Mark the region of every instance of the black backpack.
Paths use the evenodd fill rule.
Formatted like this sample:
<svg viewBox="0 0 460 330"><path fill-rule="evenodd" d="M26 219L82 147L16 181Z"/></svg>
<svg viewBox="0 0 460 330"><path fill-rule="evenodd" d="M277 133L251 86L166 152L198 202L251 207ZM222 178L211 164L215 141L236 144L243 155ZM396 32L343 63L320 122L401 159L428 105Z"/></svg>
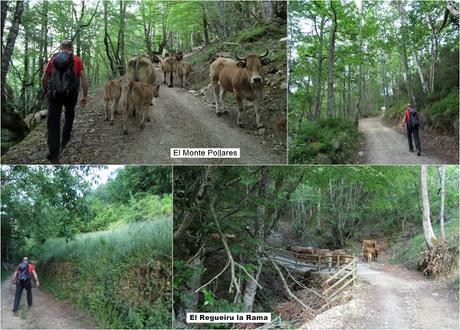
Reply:
<svg viewBox="0 0 460 330"><path fill-rule="evenodd" d="M73 53L69 52L60 52L56 54L52 57L53 68L50 81L49 82L48 90L51 96L55 97L58 95L64 95L66 96L73 92L77 91L79 86L79 81L78 76L75 75L73 69L74 60L73 59Z"/></svg>
<svg viewBox="0 0 460 330"><path fill-rule="evenodd" d="M17 276L17 281L18 279L19 283L23 284L29 281L31 278L29 270L29 263L26 261L22 261L18 268L19 270L19 272Z"/></svg>
<svg viewBox="0 0 460 330"><path fill-rule="evenodd" d="M408 122L413 126L419 126L420 123L418 114L415 109L411 108L410 110L409 108L409 117Z"/></svg>

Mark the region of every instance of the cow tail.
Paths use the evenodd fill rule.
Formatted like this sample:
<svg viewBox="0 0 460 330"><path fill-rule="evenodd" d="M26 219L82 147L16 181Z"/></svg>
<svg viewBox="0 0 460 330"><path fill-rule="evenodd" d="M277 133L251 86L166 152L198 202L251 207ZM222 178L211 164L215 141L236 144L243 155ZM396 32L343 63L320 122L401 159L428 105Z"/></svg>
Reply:
<svg viewBox="0 0 460 330"><path fill-rule="evenodd" d="M139 63L139 59L140 58L136 59L135 75L135 81L136 81L140 80L138 79Z"/></svg>

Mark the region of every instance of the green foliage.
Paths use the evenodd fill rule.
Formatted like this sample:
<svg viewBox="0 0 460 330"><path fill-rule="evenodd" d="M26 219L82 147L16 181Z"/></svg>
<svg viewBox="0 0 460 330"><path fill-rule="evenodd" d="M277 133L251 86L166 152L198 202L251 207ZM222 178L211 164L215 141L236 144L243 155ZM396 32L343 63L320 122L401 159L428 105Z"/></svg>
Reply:
<svg viewBox="0 0 460 330"><path fill-rule="evenodd" d="M426 242L422 231L408 240L399 238L397 240L391 247L392 253L391 262L400 263L411 269L417 269L422 257L422 253L426 248ZM458 255L458 233L459 231L458 214L457 219L453 218L446 222L445 225L446 236L448 240L448 246L452 247L456 247L456 252ZM439 236L439 225L435 224L433 227L438 238Z"/></svg>
<svg viewBox="0 0 460 330"><path fill-rule="evenodd" d="M91 208L94 213L94 217L87 223L88 231L97 230L102 230L107 228L112 229L122 224L149 220L160 216L164 216L172 213L172 196L168 194L163 196L144 194L138 194L136 198L133 198L128 202L124 204L116 203L109 203L96 199L92 201Z"/></svg>
<svg viewBox="0 0 460 330"><path fill-rule="evenodd" d="M168 217L162 217L152 220L125 225L113 230L78 235L74 241L66 242L62 239L47 240L37 263L37 270L41 276L43 286L62 299L68 299L81 308L87 310L100 321L102 327L127 328L168 328L172 325L170 309L171 303L171 269L172 219Z"/></svg>
<svg viewBox="0 0 460 330"><path fill-rule="evenodd" d="M429 105L427 107L423 113L424 117L424 121L431 126L441 131L447 132L453 134L457 134L459 125L459 93L458 89L453 88L451 92L441 99L436 101Z"/></svg>
<svg viewBox="0 0 460 330"><path fill-rule="evenodd" d="M334 164L341 163L348 163L354 159L358 151L360 135L356 127L353 122L341 119L334 119L322 119L316 122L308 121L303 122L299 130L296 135L292 140L292 144L290 145L289 158L289 163L330 163Z"/></svg>

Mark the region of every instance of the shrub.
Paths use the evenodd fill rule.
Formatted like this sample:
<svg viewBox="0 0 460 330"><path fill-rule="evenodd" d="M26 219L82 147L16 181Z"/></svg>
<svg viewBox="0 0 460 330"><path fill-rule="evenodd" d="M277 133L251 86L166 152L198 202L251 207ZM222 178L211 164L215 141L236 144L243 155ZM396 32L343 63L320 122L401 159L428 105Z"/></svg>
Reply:
<svg viewBox="0 0 460 330"><path fill-rule="evenodd" d="M290 147L289 158L290 163L349 163L355 156L358 150L360 135L357 128L352 121L335 118L329 118L313 122L311 121L303 122L293 142Z"/></svg>
<svg viewBox="0 0 460 330"><path fill-rule="evenodd" d="M43 251L37 263L37 269L40 273L44 287L60 298L68 299L82 309L87 310L98 319L102 327L123 328L171 328L171 292L172 260L171 255L172 233L172 220L170 216L163 216L151 221L145 221L122 225L116 229L77 235L75 240L67 242L63 239L48 240L43 247Z"/></svg>

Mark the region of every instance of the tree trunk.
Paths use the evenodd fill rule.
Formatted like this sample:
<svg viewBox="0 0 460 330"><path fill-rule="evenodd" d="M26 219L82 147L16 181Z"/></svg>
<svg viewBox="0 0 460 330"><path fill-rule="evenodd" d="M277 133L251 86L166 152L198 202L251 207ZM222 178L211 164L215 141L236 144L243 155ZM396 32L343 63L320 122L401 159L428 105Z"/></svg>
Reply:
<svg viewBox="0 0 460 330"><path fill-rule="evenodd" d="M262 269L262 263L260 259L264 251L265 231L265 227L266 209L264 205L258 204L256 209L257 213L256 217L254 221L254 236L257 241L257 245L256 249L257 255L258 267L256 271L251 274L255 279L256 281L249 279L244 292L243 301L245 308L245 312L252 312L254 301L257 291L257 282ZM261 172L261 177L259 181L258 193L258 197L262 200L266 200L267 196L268 175L269 167L264 167Z"/></svg>
<svg viewBox="0 0 460 330"><path fill-rule="evenodd" d="M444 211L445 205L445 167L443 166L438 166L438 171L440 179L440 192L441 196L440 207L440 237L441 241L445 241L445 234L444 219L444 215L445 209Z"/></svg>
<svg viewBox="0 0 460 330"><path fill-rule="evenodd" d="M420 171L421 179L421 190L423 210L423 226L425 239L427 244L429 248L433 248L433 242L436 238L434 232L432 228L430 217L430 208L428 192L427 179L427 165L421 165L421 173Z"/></svg>
<svg viewBox="0 0 460 330"><path fill-rule="evenodd" d="M429 91L429 89L424 77L422 68L419 61L415 50L413 51L413 55L414 63L415 63L418 70L419 75L422 86L423 91L424 93L428 93Z"/></svg>
<svg viewBox="0 0 460 330"><path fill-rule="evenodd" d="M322 69L323 54L322 53L323 43L324 29L324 25L326 20L325 17L322 17L320 22L319 41L317 57L317 62L318 62L317 66L316 89L315 106L315 110L314 115L316 118L320 118L321 114L321 95L322 87L321 83ZM315 24L315 30L316 28L316 22Z"/></svg>
<svg viewBox="0 0 460 330"><path fill-rule="evenodd" d="M321 188L318 188L318 198L316 214L316 231L317 235L320 235L321 233Z"/></svg>
<svg viewBox="0 0 460 330"><path fill-rule="evenodd" d="M205 45L209 45L210 42L209 39L208 25L207 18L206 10L204 4L202 4L202 17L203 25L204 37Z"/></svg>
<svg viewBox="0 0 460 330"><path fill-rule="evenodd" d="M8 13L9 1L1 1L1 47L3 51L3 40L4 30L7 14Z"/></svg>
<svg viewBox="0 0 460 330"><path fill-rule="evenodd" d="M401 57L403 64L404 68L406 88L408 97L414 106L416 104L415 99L413 92L410 73L408 62L407 47L408 40L407 31L408 28L406 24L406 13L404 7L406 3L400 2L397 4L399 12L401 21L401 29L400 27L401 35Z"/></svg>
<svg viewBox="0 0 460 330"><path fill-rule="evenodd" d="M24 26L24 55L23 64L24 68L23 75L21 90L21 109L23 118L27 113L28 104L27 95L27 86L29 82L29 36L30 30L28 26ZM29 2L24 2L25 6L24 13L27 18L29 11Z"/></svg>
<svg viewBox="0 0 460 330"><path fill-rule="evenodd" d="M335 44L335 37L337 26L337 18L335 9L333 5L334 1L330 1L330 5L332 12L332 24L330 34L328 54L328 75L327 98L327 113L328 117L333 117L334 113L334 89L333 91L334 83L334 66Z"/></svg>
<svg viewBox="0 0 460 330"><path fill-rule="evenodd" d="M263 20L266 22L270 22L272 18L273 12L272 1L268 0L263 0L261 5L262 13Z"/></svg>
<svg viewBox="0 0 460 330"><path fill-rule="evenodd" d="M112 77L116 76L117 69L116 71L114 60L111 54L111 50L110 45L111 42L108 30L108 15L107 4L109 4L105 1L103 1L104 9L104 42L106 54L109 61Z"/></svg>
<svg viewBox="0 0 460 330"><path fill-rule="evenodd" d="M23 13L24 5L24 1L16 1L16 7L13 19L4 50L2 51L1 68L1 91L2 95L1 99L2 103L2 111L7 108L6 89L6 77L8 72L9 66L13 52L16 39L19 31L19 27Z"/></svg>
<svg viewBox="0 0 460 330"><path fill-rule="evenodd" d="M359 120L361 116L361 112L362 90L362 85L363 69L363 65L360 61L358 73L359 71L359 76L357 80L358 82L358 94L357 99L355 105L356 110L355 113L355 126L357 127L359 124ZM363 56L364 56L363 51L363 22L364 18L363 13L363 2L361 2L360 17L359 43L359 53Z"/></svg>
<svg viewBox="0 0 460 330"><path fill-rule="evenodd" d="M119 51L118 54L118 70L121 77L125 74L125 42L124 38L125 28L125 19L126 13L127 1L124 1L120 0L120 17L119 22L118 45L120 47L117 47Z"/></svg>

